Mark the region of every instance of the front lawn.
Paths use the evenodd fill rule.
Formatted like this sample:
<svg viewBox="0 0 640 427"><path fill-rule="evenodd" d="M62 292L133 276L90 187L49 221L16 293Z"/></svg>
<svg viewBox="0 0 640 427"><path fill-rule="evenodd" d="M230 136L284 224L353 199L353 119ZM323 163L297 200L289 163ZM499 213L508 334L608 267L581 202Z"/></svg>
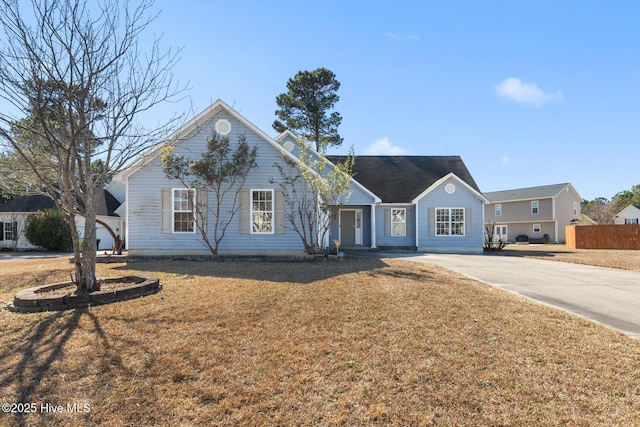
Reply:
<svg viewBox="0 0 640 427"><path fill-rule="evenodd" d="M342 262L256 263L222 263L178 261L99 265L99 276L138 274L160 277L164 288L160 293L136 300L64 313L16 314L0 310L0 403L37 403L37 413L23 416L0 413L0 425L300 425L549 426L640 425L640 346L638 340L555 309L536 304L437 267L400 260L370 258ZM70 267L66 258L47 260L17 260L0 262L0 302L9 302L16 290L41 283L68 280ZM62 413L47 412L44 404L64 406Z"/></svg>

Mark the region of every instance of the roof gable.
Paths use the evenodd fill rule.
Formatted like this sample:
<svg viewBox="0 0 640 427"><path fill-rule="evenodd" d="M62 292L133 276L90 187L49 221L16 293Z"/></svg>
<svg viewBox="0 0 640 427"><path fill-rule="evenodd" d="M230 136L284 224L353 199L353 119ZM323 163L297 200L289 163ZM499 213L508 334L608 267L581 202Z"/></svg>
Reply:
<svg viewBox="0 0 640 427"><path fill-rule="evenodd" d="M410 203L432 185L442 178L452 173L474 190L479 193L478 187L462 160L459 156L356 156L353 168L354 179L382 199L382 203ZM335 162L339 161L344 156L327 156L330 161Z"/></svg>
<svg viewBox="0 0 640 427"><path fill-rule="evenodd" d="M229 114L266 142L277 149L285 155L295 158L292 154L282 148L277 142L235 110L221 100L218 100L211 105L171 135L156 145L151 149L114 177L115 181L124 182L124 178L132 175L159 155L163 147L176 144L187 139L192 133L212 120L215 116L224 111ZM290 134L286 133L281 134L282 139Z"/></svg>
<svg viewBox="0 0 640 427"><path fill-rule="evenodd" d="M484 197L481 192L476 189L472 187L467 183L451 172L438 180L416 197L412 202L417 203L421 199L440 186L444 183L450 180L454 180L464 187L467 191L475 196L484 203L486 204L490 203L489 200Z"/></svg>

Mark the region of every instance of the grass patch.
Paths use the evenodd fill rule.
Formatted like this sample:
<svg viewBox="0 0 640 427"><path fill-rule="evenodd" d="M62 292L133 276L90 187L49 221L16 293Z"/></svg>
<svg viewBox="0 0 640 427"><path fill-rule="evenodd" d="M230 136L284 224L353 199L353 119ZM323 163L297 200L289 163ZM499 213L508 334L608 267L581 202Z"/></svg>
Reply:
<svg viewBox="0 0 640 427"><path fill-rule="evenodd" d="M621 269L640 272L640 250L589 249L571 249L562 244L524 245L509 244L500 252L495 253L498 255L503 255L534 258L605 267Z"/></svg>
<svg viewBox="0 0 640 427"><path fill-rule="evenodd" d="M62 313L17 314L0 311L0 402L46 402L56 405L89 404L89 413L31 414L22 417L0 413L0 425L426 425L640 425L640 349L636 340L586 320L517 297L437 267L399 260L362 259L325 263L241 263L177 262L98 265L99 276L152 275L160 278L164 287L159 294L116 304ZM0 301L8 302L16 290L44 282L64 280L70 268L67 259L4 261L0 273Z"/></svg>

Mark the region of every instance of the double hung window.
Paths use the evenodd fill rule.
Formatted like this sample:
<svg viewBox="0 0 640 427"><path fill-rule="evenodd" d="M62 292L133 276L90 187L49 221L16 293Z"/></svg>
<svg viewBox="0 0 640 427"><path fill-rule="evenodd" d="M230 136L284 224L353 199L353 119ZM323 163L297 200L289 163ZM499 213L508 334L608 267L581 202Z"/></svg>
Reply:
<svg viewBox="0 0 640 427"><path fill-rule="evenodd" d="M196 228L195 225L195 199L196 193L194 189L173 189L173 232L178 233L194 233Z"/></svg>
<svg viewBox="0 0 640 427"><path fill-rule="evenodd" d="M274 190L251 190L251 234L274 234Z"/></svg>
<svg viewBox="0 0 640 427"><path fill-rule="evenodd" d="M465 236L465 208L436 208L436 236Z"/></svg>
<svg viewBox="0 0 640 427"><path fill-rule="evenodd" d="M406 208L392 208L391 211L391 236L406 236Z"/></svg>

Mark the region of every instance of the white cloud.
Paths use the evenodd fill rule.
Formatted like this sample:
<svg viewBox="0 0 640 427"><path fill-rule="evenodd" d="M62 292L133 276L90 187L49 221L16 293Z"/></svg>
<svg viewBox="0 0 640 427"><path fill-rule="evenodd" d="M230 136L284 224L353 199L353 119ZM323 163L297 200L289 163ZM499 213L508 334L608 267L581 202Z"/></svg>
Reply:
<svg viewBox="0 0 640 427"><path fill-rule="evenodd" d="M563 102L563 97L562 92L551 93L545 92L536 85L537 84L524 82L517 78L510 77L496 85L496 94L500 97L507 98L519 103L538 105L551 101Z"/></svg>
<svg viewBox="0 0 640 427"><path fill-rule="evenodd" d="M392 145L387 137L385 137L377 140L364 149L364 154L369 155L403 155L409 151L407 150L395 145Z"/></svg>
<svg viewBox="0 0 640 427"><path fill-rule="evenodd" d="M386 36L395 40L403 40L420 41L421 39L419 35L413 34L405 34L401 35L394 33L390 32L386 32Z"/></svg>
<svg viewBox="0 0 640 427"><path fill-rule="evenodd" d="M501 161L503 165L508 166L519 166L520 164L520 162L518 160L514 159L511 158L506 155L502 155L501 157Z"/></svg>

